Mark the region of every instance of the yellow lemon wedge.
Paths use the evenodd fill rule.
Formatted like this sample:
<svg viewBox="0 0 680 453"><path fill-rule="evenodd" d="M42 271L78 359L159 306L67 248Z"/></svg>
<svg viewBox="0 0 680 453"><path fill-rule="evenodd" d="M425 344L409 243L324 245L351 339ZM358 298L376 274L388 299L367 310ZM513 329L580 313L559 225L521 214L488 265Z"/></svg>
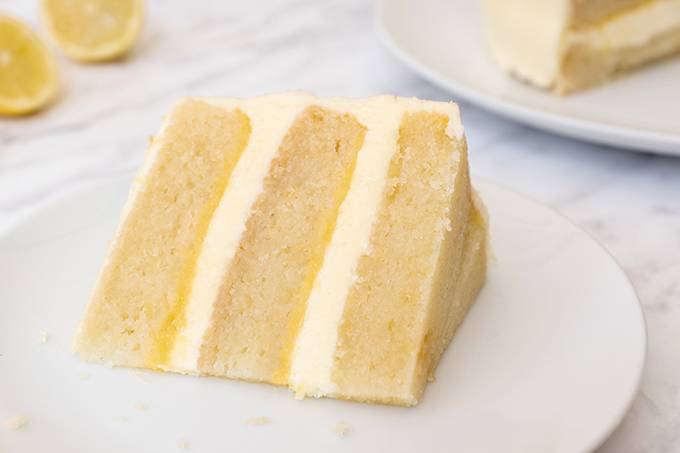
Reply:
<svg viewBox="0 0 680 453"><path fill-rule="evenodd" d="M66 55L75 60L86 62L95 62L111 60L122 56L133 46L141 31L144 7L143 0L42 0L41 7L43 21L50 35Z"/></svg>
<svg viewBox="0 0 680 453"><path fill-rule="evenodd" d="M46 106L53 98L57 91L58 83L57 68L55 60L45 45L29 26L9 16L0 14L0 115L21 115L34 112Z"/></svg>

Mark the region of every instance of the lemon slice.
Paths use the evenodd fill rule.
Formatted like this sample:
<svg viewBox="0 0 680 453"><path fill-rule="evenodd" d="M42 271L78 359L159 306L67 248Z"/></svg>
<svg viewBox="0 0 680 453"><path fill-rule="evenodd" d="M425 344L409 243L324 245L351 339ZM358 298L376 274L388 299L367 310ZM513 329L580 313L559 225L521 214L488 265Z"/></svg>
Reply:
<svg viewBox="0 0 680 453"><path fill-rule="evenodd" d="M28 25L8 16L0 14L0 114L7 115L20 115L30 113L38 110L50 102L57 91L58 80L55 60L43 43Z"/></svg>
<svg viewBox="0 0 680 453"><path fill-rule="evenodd" d="M134 44L139 35L143 20L143 0L42 0L41 8L43 20L48 31L53 39L68 56L78 61L93 62L110 60L119 57L128 51Z"/></svg>

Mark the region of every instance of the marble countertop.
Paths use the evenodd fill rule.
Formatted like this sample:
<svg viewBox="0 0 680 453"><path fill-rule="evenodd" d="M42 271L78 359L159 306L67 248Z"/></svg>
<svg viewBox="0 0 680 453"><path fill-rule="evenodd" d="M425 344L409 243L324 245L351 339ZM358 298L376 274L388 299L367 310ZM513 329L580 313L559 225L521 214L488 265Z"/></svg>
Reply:
<svg viewBox="0 0 680 453"><path fill-rule="evenodd" d="M148 4L148 23L138 47L124 62L100 65L78 65L61 59L63 89L60 98L52 108L30 119L0 120L0 231L10 228L30 212L66 191L122 174L131 174L141 162L143 149L172 101L183 95L247 96L285 90L306 90L322 95L366 95L387 93L448 101L452 97L416 76L387 53L379 43L372 27L372 3L363 0L341 1L296 0L257 2L154 0ZM607 453L655 453L680 452L680 159L624 151L559 137L502 119L466 103L460 103L470 146L473 174L532 197L566 215L603 244L627 272L637 289L645 309L649 332L649 353L641 391L625 421L598 452ZM0 7L37 25L37 1L1 0Z"/></svg>

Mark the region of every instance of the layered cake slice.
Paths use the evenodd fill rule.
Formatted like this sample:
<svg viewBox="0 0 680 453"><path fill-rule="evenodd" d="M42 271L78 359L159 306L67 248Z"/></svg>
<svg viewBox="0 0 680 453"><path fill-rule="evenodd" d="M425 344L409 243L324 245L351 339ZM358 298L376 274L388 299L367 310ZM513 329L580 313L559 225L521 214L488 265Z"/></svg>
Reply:
<svg viewBox="0 0 680 453"><path fill-rule="evenodd" d="M519 78L540 87L552 89L556 93L563 94L590 87L606 82L619 73L680 52L680 0L482 0L490 46L495 58L502 67Z"/></svg>
<svg viewBox="0 0 680 453"><path fill-rule="evenodd" d="M85 360L117 366L138 367L197 375L219 376L291 387L300 396L323 396L413 406L485 280L487 223L481 205L471 190L465 139L456 104L381 96L365 99L317 98L304 94L283 94L250 99L185 99L174 106L149 148L142 169L134 182L119 227L76 338L75 351Z"/></svg>

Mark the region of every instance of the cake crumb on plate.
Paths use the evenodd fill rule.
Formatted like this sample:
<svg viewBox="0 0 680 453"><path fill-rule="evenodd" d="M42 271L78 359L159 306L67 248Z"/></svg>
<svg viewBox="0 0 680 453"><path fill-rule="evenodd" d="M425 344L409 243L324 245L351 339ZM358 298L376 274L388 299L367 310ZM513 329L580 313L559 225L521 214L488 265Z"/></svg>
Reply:
<svg viewBox="0 0 680 453"><path fill-rule="evenodd" d="M12 417L6 421L6 425L7 429L15 431L20 429L24 427L29 421L29 417L22 415L18 415L13 417Z"/></svg>
<svg viewBox="0 0 680 453"><path fill-rule="evenodd" d="M137 377L145 383L151 383L151 379L148 377L147 373L141 372L136 372Z"/></svg>
<svg viewBox="0 0 680 453"><path fill-rule="evenodd" d="M245 421L246 424L253 425L264 425L272 423L270 418L265 416L260 416L262 417L253 417L246 420Z"/></svg>
<svg viewBox="0 0 680 453"><path fill-rule="evenodd" d="M43 330L43 331L40 332L40 340L41 344L47 344L49 341L49 336L48 332L47 332Z"/></svg>
<svg viewBox="0 0 680 453"><path fill-rule="evenodd" d="M350 433L351 429L350 425L344 422L339 422L334 425L333 430L339 437L347 437Z"/></svg>
<svg viewBox="0 0 680 453"><path fill-rule="evenodd" d="M133 407L139 411L143 412L148 410L148 406L146 404L142 403L138 403Z"/></svg>
<svg viewBox="0 0 680 453"><path fill-rule="evenodd" d="M178 447L182 450L188 450L190 446L190 443L185 439L180 439L178 442Z"/></svg>

